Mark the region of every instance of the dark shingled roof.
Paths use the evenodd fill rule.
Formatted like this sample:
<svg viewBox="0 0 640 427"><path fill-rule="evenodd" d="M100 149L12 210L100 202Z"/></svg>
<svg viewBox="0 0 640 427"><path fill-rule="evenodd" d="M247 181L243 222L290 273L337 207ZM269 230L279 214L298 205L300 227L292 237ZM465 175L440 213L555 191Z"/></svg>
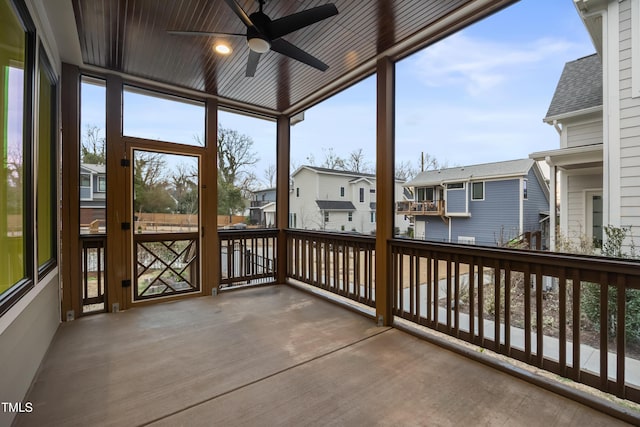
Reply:
<svg viewBox="0 0 640 427"><path fill-rule="evenodd" d="M546 115L547 118L602 105L603 101L602 65L600 59L597 54L595 54L572 61L566 63L556 89L552 100Z"/></svg>
<svg viewBox="0 0 640 427"><path fill-rule="evenodd" d="M352 202L348 201L343 201L321 200L315 200L320 210L326 210L330 211L337 210L354 210L356 209Z"/></svg>

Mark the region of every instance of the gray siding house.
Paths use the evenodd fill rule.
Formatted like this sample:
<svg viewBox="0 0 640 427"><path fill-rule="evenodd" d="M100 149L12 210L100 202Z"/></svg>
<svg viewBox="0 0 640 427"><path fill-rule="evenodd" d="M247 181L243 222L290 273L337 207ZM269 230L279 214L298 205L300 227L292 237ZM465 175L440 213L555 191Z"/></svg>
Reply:
<svg viewBox="0 0 640 427"><path fill-rule="evenodd" d="M80 168L80 187L79 191L80 197L80 218L81 228L83 231L87 230L92 233L99 232L99 227L105 226L106 190L106 165L81 163Z"/></svg>
<svg viewBox="0 0 640 427"><path fill-rule="evenodd" d="M542 231L544 236L542 241L546 242L546 226L548 219L549 193L548 186L536 162L530 159L515 160L421 172L412 180L406 183L405 187L411 188L416 200L397 204L397 213L414 218L416 239L493 246L505 244L513 239L519 239L524 233Z"/></svg>

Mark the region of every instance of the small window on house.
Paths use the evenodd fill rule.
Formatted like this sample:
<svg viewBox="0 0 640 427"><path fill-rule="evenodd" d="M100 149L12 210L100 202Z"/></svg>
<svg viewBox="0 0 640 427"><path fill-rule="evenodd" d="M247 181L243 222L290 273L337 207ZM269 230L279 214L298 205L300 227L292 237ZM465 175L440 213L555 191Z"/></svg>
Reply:
<svg viewBox="0 0 640 427"><path fill-rule="evenodd" d="M106 176L98 176L97 179L97 192L106 192Z"/></svg>
<svg viewBox="0 0 640 427"><path fill-rule="evenodd" d="M456 183L451 183L447 184L447 189L464 189L464 183L462 182L458 182Z"/></svg>
<svg viewBox="0 0 640 427"><path fill-rule="evenodd" d="M475 182L473 183L472 184L472 200L484 200L484 182Z"/></svg>
<svg viewBox="0 0 640 427"><path fill-rule="evenodd" d="M376 190L377 189L373 188L371 190L370 188L370 193L373 194L375 194Z"/></svg>
<svg viewBox="0 0 640 427"><path fill-rule="evenodd" d="M348 221L351 222L353 221L353 214L352 212L348 212Z"/></svg>
<svg viewBox="0 0 640 427"><path fill-rule="evenodd" d="M299 187L297 187L296 190L296 197L299 197L300 195Z"/></svg>
<svg viewBox="0 0 640 427"><path fill-rule="evenodd" d="M360 188L359 191L359 200L362 204L365 201L364 196L364 188Z"/></svg>
<svg viewBox="0 0 640 427"><path fill-rule="evenodd" d="M523 199L528 199L527 186L527 180L523 180Z"/></svg>
<svg viewBox="0 0 640 427"><path fill-rule="evenodd" d="M375 211L371 211L370 216L370 218L372 223L376 222L376 213Z"/></svg>
<svg viewBox="0 0 640 427"><path fill-rule="evenodd" d="M340 187L340 196L343 197L345 196L345 189L344 187Z"/></svg>
<svg viewBox="0 0 640 427"><path fill-rule="evenodd" d="M329 222L329 213L330 212L326 211L324 213L324 222Z"/></svg>

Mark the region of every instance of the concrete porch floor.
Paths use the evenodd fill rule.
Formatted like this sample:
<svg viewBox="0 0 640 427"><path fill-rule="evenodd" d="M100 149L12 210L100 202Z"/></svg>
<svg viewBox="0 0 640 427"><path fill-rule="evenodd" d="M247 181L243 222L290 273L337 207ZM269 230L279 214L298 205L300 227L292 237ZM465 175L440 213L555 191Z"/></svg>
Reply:
<svg viewBox="0 0 640 427"><path fill-rule="evenodd" d="M626 425L617 419L392 328L377 328L371 320L291 287L282 285L226 292L215 297L204 297L137 308L120 313L89 316L60 326L27 399L33 404L33 413L20 415L15 421L17 426L90 426L267 425L440 425L463 426L480 425L529 426L572 425L581 426Z"/></svg>

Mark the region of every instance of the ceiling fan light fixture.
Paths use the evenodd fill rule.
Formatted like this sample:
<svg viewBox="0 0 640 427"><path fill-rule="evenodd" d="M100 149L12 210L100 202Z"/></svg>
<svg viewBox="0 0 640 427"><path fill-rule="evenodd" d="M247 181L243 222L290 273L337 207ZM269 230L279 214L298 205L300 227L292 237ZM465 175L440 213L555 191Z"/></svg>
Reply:
<svg viewBox="0 0 640 427"><path fill-rule="evenodd" d="M270 50L271 45L270 45L269 41L259 37L252 37L247 40L247 43L250 49L255 52L261 54L266 52Z"/></svg>

